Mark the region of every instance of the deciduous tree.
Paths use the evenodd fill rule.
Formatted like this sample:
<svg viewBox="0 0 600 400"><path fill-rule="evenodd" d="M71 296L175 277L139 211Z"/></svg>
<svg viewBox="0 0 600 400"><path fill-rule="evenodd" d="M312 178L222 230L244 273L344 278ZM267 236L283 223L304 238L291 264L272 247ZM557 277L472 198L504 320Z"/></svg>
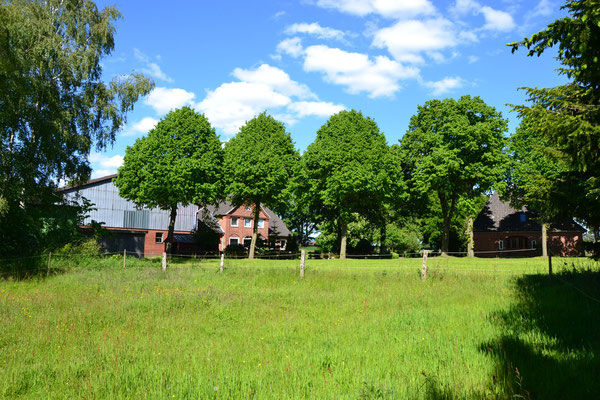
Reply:
<svg viewBox="0 0 600 400"><path fill-rule="evenodd" d="M389 173L393 166L385 137L373 119L363 116L361 112L350 110L335 114L318 130L316 139L307 149L302 158L302 162L309 188L309 197L312 203L311 209L321 219L336 224L340 240L340 258L345 258L348 226L352 214L356 213L371 222L380 221L388 196L399 195L391 189L394 183Z"/></svg>
<svg viewBox="0 0 600 400"><path fill-rule="evenodd" d="M199 114L187 106L167 114L145 137L136 140L134 145L127 148L123 165L119 170L114 182L119 189L119 195L132 201L137 205L170 211L170 218L166 243L166 253L171 252L178 205L198 204L202 205L215 203L223 194L222 150L220 140L204 115Z"/></svg>
<svg viewBox="0 0 600 400"><path fill-rule="evenodd" d="M29 213L47 209L54 200L53 193L59 180L86 180L90 173L88 156L92 148L101 149L115 140L115 135L126 121L126 115L138 98L151 90L153 83L142 75L133 74L119 76L106 83L102 76L101 60L114 50L114 23L121 15L114 6L99 10L94 2L89 0L44 1L26 0L0 1L0 209L0 252L10 248L15 251L23 235L14 229L2 229L16 224L10 221L21 221L20 226L25 226ZM34 227L26 228L28 238L37 235ZM38 244L27 243L29 252Z"/></svg>
<svg viewBox="0 0 600 400"><path fill-rule="evenodd" d="M400 157L409 187L414 192L422 196L430 191L435 193L441 206L443 231L442 238L442 253L447 254L449 246L449 238L452 219L459 201L472 205L467 229L472 233L473 219L479 195L489 190L502 179L506 166L507 156L504 150L507 122L498 111L484 103L479 97L463 96L458 100L450 99L429 101L423 106L418 106L418 113L411 118L408 130L400 142ZM473 247L471 238L468 249L471 256Z"/></svg>
<svg viewBox="0 0 600 400"><path fill-rule="evenodd" d="M280 209L287 199L289 181L297 167L298 153L295 149L290 134L286 133L284 125L264 112L249 121L242 127L237 135L226 143L224 150L224 169L227 180L227 192L231 197L232 203L237 206L246 205L253 206L254 218L252 239L249 251L249 258L253 259L258 237L258 227L260 208L263 204L274 209Z"/></svg>

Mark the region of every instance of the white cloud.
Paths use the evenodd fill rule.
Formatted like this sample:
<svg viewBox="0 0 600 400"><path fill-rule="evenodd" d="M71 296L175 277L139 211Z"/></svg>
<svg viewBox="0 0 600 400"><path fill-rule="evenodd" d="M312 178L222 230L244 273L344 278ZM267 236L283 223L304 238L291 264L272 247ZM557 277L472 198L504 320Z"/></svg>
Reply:
<svg viewBox="0 0 600 400"><path fill-rule="evenodd" d="M474 55L470 55L468 58L468 63L471 64L477 62L479 59L479 57Z"/></svg>
<svg viewBox="0 0 600 400"><path fill-rule="evenodd" d="M117 173L117 170L115 169L93 169L91 175L91 179L94 179Z"/></svg>
<svg viewBox="0 0 600 400"><path fill-rule="evenodd" d="M316 0L317 5L324 8L332 8L347 13L360 16L364 16L368 14L377 14L387 18L405 18L420 15L429 15L435 13L435 8L429 0Z"/></svg>
<svg viewBox="0 0 600 400"><path fill-rule="evenodd" d="M345 106L339 104L335 104L330 102L308 101L301 101L290 104L287 109L294 112L298 118L302 118L306 116L311 116L328 117L341 111L345 109Z"/></svg>
<svg viewBox="0 0 600 400"><path fill-rule="evenodd" d="M554 10L554 9L559 8L554 4L552 3L548 0L541 0L532 12L531 17L540 16L546 16L544 17L551 15Z"/></svg>
<svg viewBox="0 0 600 400"><path fill-rule="evenodd" d="M419 70L413 67L406 67L395 61L383 56L376 57L372 60L366 54L347 52L342 50L321 45L309 46L305 51L304 70L308 72L319 72L323 73L327 81L340 85L345 86L347 91L354 94L364 92L368 93L369 97L391 96L400 89L399 81L405 79L418 78Z"/></svg>
<svg viewBox="0 0 600 400"><path fill-rule="evenodd" d="M176 88L157 87L145 98L144 103L151 106L157 113L161 115L178 108L188 105L192 105L195 94L182 89Z"/></svg>
<svg viewBox="0 0 600 400"><path fill-rule="evenodd" d="M173 82L173 79L166 75L161 69L159 65L151 61L148 56L147 56L137 48L134 48L134 57L139 61L146 65L140 70L144 73L158 79L171 83Z"/></svg>
<svg viewBox="0 0 600 400"><path fill-rule="evenodd" d="M303 52L303 48L301 43L301 39L297 37L286 39L278 44L276 49L278 53L282 53L287 54L295 58L301 56Z"/></svg>
<svg viewBox="0 0 600 400"><path fill-rule="evenodd" d="M327 112L345 108L331 103L318 101L318 97L305 85L292 80L285 71L267 64L263 64L254 69L246 69L236 68L231 74L240 81L225 83L214 90L208 92L206 96L195 108L204 113L214 127L221 129L227 135L235 134L243 124L265 110L271 112L273 116L289 125L296 123L299 119L308 116L322 116Z"/></svg>
<svg viewBox="0 0 600 400"><path fill-rule="evenodd" d="M439 58L439 53L436 55L435 51L441 50L450 47L456 46L458 42L452 22L443 18L423 20L411 20L399 21L393 26L381 29L374 34L373 45L380 48L387 48L391 55L397 60L403 62L418 63L424 61L418 53L425 52L431 52L434 56L434 61Z"/></svg>
<svg viewBox="0 0 600 400"><path fill-rule="evenodd" d="M289 75L285 71L267 64L263 64L253 70L248 70L237 68L233 71L233 76L237 78L241 81L256 84L261 84L269 87L278 92L287 96L296 96L300 98L316 98L316 97L307 86L299 83L290 79Z"/></svg>
<svg viewBox="0 0 600 400"><path fill-rule="evenodd" d="M327 27L321 27L319 23L315 22L310 24L306 23L296 23L286 28L285 33L290 35L302 33L313 35L319 38L324 39L344 40L345 33L339 30Z"/></svg>
<svg viewBox="0 0 600 400"><path fill-rule="evenodd" d="M499 31L506 32L511 30L515 28L515 23L512 17L509 13L502 11L496 10L487 6L481 7L481 13L483 13L486 23L483 28L487 30Z"/></svg>
<svg viewBox="0 0 600 400"><path fill-rule="evenodd" d="M117 173L117 168L123 164L123 158L121 155L117 155L110 157L104 155L100 153L90 153L89 160L93 167L92 176L91 174L92 179L95 178L113 174Z"/></svg>
<svg viewBox="0 0 600 400"><path fill-rule="evenodd" d="M434 96L438 96L459 88L464 87L464 82L462 78L458 77L446 77L439 81L433 81L423 82L423 85L431 89Z"/></svg>
<svg viewBox="0 0 600 400"><path fill-rule="evenodd" d="M197 109L205 113L212 125L222 129L225 134L235 134L244 123L258 114L268 108L275 108L288 105L291 101L289 97L277 92L267 85L258 83L238 82L232 82L223 84L213 91L209 91L205 99L197 105Z"/></svg>
<svg viewBox="0 0 600 400"><path fill-rule="evenodd" d="M122 136L133 136L139 134L144 134L148 132L156 126L159 121L157 119L150 117L146 117L141 120L133 124L130 129L123 133Z"/></svg>

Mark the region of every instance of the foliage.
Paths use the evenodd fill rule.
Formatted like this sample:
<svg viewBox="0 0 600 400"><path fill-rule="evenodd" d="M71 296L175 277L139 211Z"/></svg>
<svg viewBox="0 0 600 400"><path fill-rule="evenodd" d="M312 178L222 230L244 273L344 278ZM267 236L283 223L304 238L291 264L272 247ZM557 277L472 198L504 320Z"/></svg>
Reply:
<svg viewBox="0 0 600 400"><path fill-rule="evenodd" d="M225 252L226 256L232 256L230 255L237 256L243 256L247 254L247 250L244 246L243 244L230 244L225 248Z"/></svg>
<svg viewBox="0 0 600 400"><path fill-rule="evenodd" d="M217 252L219 248L219 244L221 240L221 234L211 227L199 220L198 219L196 227L192 232L195 241L199 250L213 252Z"/></svg>
<svg viewBox="0 0 600 400"><path fill-rule="evenodd" d="M295 149L290 134L285 132L285 128L283 124L264 112L249 121L241 127L239 133L225 144L224 153L224 171L227 178L227 191L233 204L237 206L246 205L253 205L254 211L253 236L249 254L253 257L258 237L257 232L260 207L263 204L275 210L281 209L284 205L288 196L288 188L289 182L297 167L298 153Z"/></svg>
<svg viewBox="0 0 600 400"><path fill-rule="evenodd" d="M471 206L471 215L475 215L475 205L472 201L501 181L505 171L507 158L504 148L507 122L495 108L487 105L479 97L463 96L458 100L450 99L429 101L423 106L418 106L418 113L411 118L409 128L395 153L403 168L407 183L413 195L419 199L426 199L429 193L433 192L437 196L441 208L443 229L442 242L442 252L448 252L451 222L459 202L463 202Z"/></svg>
<svg viewBox="0 0 600 400"><path fill-rule="evenodd" d="M191 203L202 204L215 203L222 195L222 151L219 139L205 116L197 113L189 107L183 107L168 114L144 137L137 139L134 145L127 148L123 165L114 181L119 190L119 195L134 202L138 206L155 207L172 212L167 239L167 253L172 243L175 220L178 205L186 206Z"/></svg>
<svg viewBox="0 0 600 400"><path fill-rule="evenodd" d="M513 106L527 121L528 127L538 135L544 138L546 143L551 143L554 151L562 153L559 158L565 162L570 173L563 173L562 181L566 183L566 190L578 196L580 201L572 201L561 206L562 212L567 213L574 205L591 213L584 219L592 219L597 226L599 218L597 206L591 209L587 204L598 204L600 200L600 52L600 9L596 0L569 0L563 7L570 15L550 23L547 28L521 41L509 44L514 52L521 47L529 49L527 56L540 55L549 48L558 45L557 60L563 65L558 70L559 74L567 77L571 81L566 84L550 88L524 88L528 95L528 105Z"/></svg>
<svg viewBox="0 0 600 400"><path fill-rule="evenodd" d="M56 256L57 255L68 257L81 256L95 256L99 255L101 250L101 246L95 238L91 238L86 240L72 243L68 243L56 252Z"/></svg>
<svg viewBox="0 0 600 400"><path fill-rule="evenodd" d="M99 150L114 142L116 134L126 121L126 115L132 108L138 97L147 94L154 84L142 75L132 74L115 77L108 85L102 78L101 60L114 50L114 22L121 16L113 6L99 11L95 3L88 0L50 1L14 0L0 2L0 152L0 203L3 210L0 214L0 226L14 226L14 230L1 230L0 255L15 251L33 252L43 247L38 218L50 214L55 203L54 190L59 180L84 180L89 178L90 170L87 158L93 147ZM21 242L20 238L26 232L32 237Z"/></svg>
<svg viewBox="0 0 600 400"><path fill-rule="evenodd" d="M386 240L386 247L392 251L402 254L405 253L414 253L418 252L423 248L421 228L417 222L408 220L400 223L396 222L392 223L388 223L386 230L387 231Z"/></svg>
<svg viewBox="0 0 600 400"><path fill-rule="evenodd" d="M302 164L308 187L308 198L310 202L310 208L319 222L337 226L335 230L340 236L340 252L343 258L345 251L345 243L348 227L354 212L372 222L380 221L384 212L386 203L390 197L401 195L393 189L397 181L389 172L394 170L386 140L373 119L363 116L361 112L353 110L341 112L332 116L318 131L315 141L309 145L302 158Z"/></svg>

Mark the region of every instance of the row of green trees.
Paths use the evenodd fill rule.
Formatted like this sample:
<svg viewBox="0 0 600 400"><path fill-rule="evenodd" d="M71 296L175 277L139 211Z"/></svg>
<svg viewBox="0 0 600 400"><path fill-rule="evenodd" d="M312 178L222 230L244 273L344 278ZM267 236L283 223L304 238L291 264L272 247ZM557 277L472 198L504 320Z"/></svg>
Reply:
<svg viewBox="0 0 600 400"><path fill-rule="evenodd" d="M290 135L282 123L263 113L247 122L236 136L221 146L215 131L204 116L187 107L172 111L146 136L127 149L123 164L115 181L121 196L141 205L169 210L171 215L167 240L167 252L171 246L178 204L208 205L227 198L236 206L253 206L255 223L249 255L253 259L256 244L259 209L263 204L278 212L304 240L317 229L334 240L330 244L345 259L349 224L361 221L364 225L377 228L382 249L387 242L387 228L391 224L403 229L408 221L422 221L416 215L428 212L432 204L437 205L442 219L441 249L445 253L449 251L451 223L459 207L467 212L471 228L480 196L503 179L509 159L506 149L507 121L492 107L488 106L478 97L463 96L459 99L433 100L420 107L400 143L390 147L374 120L355 110L341 112L332 116L318 131L315 140L302 155L295 149ZM310 229L302 228L301 224L310 224Z"/></svg>

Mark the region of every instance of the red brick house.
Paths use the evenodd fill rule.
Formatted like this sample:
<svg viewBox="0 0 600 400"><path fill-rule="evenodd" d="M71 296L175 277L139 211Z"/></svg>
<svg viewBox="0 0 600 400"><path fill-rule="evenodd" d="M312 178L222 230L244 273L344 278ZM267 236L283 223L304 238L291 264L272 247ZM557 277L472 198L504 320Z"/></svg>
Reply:
<svg viewBox="0 0 600 400"><path fill-rule="evenodd" d="M226 201L221 203L217 206L208 206L205 208L208 213L208 218L211 218L218 223L218 227L222 235L219 245L219 251L223 251L228 245L240 244L247 248L249 247L252 238L254 222L254 206L246 206L234 207L231 203ZM259 212L258 231L259 237L268 242L270 248L285 250L291 233L280 218L266 207L262 206Z"/></svg>
<svg viewBox="0 0 600 400"><path fill-rule="evenodd" d="M478 257L529 257L542 255L542 225L537 222L538 214L525 207L518 210L510 206L508 202L502 201L497 193L493 193L486 205L474 222L474 251ZM562 256L576 256L583 255L583 238L584 228L572 220L567 221L551 223L547 233L548 249L553 255Z"/></svg>

